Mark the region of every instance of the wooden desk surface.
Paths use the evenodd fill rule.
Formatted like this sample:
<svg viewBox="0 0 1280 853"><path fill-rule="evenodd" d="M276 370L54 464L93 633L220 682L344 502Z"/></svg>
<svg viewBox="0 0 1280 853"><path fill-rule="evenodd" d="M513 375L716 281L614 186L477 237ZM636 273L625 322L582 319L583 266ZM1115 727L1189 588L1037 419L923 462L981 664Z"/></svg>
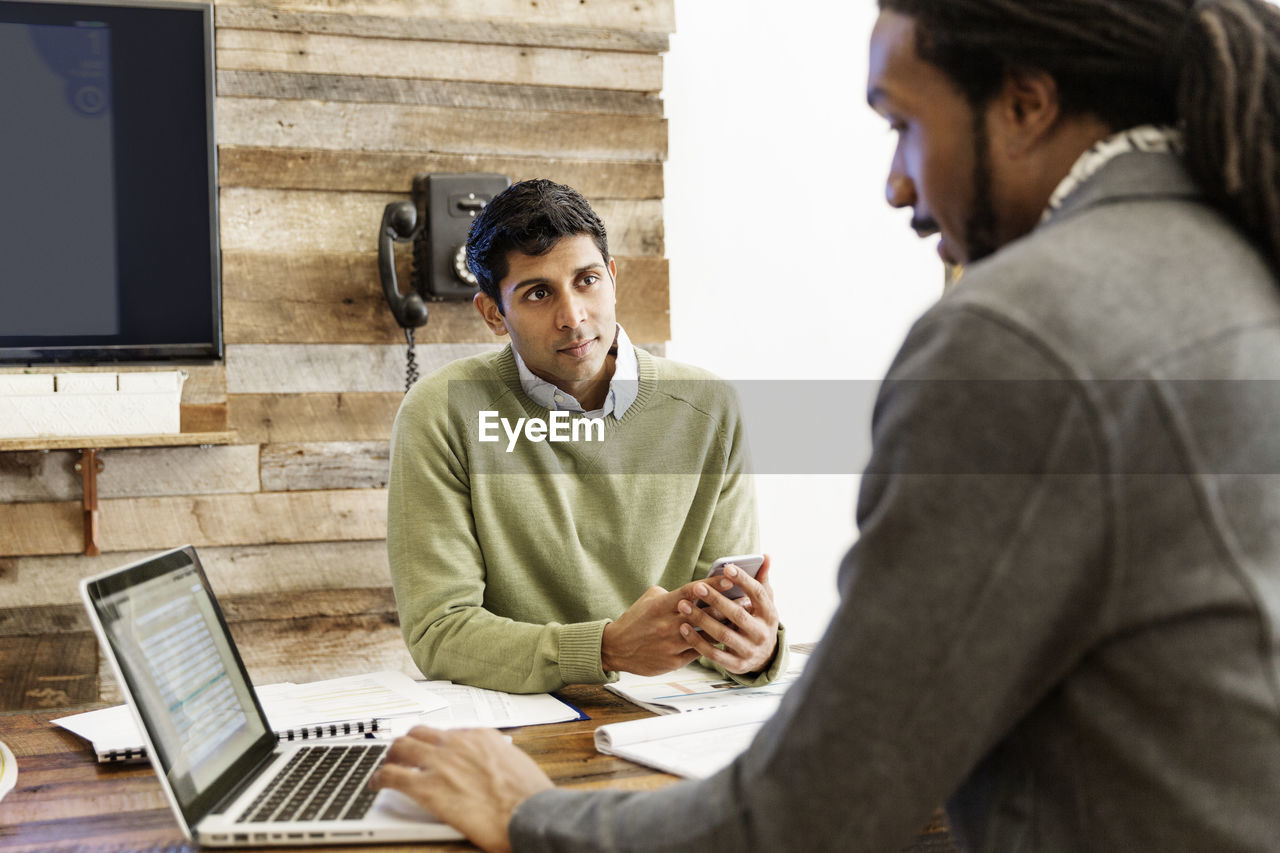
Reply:
<svg viewBox="0 0 1280 853"><path fill-rule="evenodd" d="M149 764L98 764L86 742L48 721L84 709L0 712L0 738L14 751L19 767L18 786L0 801L0 851L35 853L90 848L96 852L161 850L173 853L195 850L184 839ZM510 730L515 742L532 755L557 784L570 788L619 787L633 789L657 788L677 781L674 777L596 752L592 732L600 724L650 715L599 687L581 686L566 689L562 695L590 716L590 720ZM425 846L432 851L475 850L469 843L444 843ZM378 845L375 850L391 852L425 849L420 845ZM285 847L290 850L367 850L371 848L325 846L315 848Z"/></svg>
<svg viewBox="0 0 1280 853"><path fill-rule="evenodd" d="M51 853L58 851L189 851L149 764L97 764L89 744L48 720L120 701L114 684L102 674L93 634L81 632L0 638L0 737L15 753L19 769L17 787L0 801L0 852ZM353 674L333 668L335 662L349 657L331 654L333 648L358 648L359 656L371 670L396 668L408 658L395 621L370 616L233 624L232 629L252 678L259 684L286 680L307 681ZM514 741L532 755L558 785L579 789L608 787L641 790L672 784L674 777L595 752L593 730L604 723L644 717L650 714L596 686L574 686L561 692L564 697L589 715L591 720L511 730ZM904 853L957 853L940 810L904 849ZM375 847L272 848L300 850L442 851L475 850L467 843L446 843L430 845L379 845Z"/></svg>

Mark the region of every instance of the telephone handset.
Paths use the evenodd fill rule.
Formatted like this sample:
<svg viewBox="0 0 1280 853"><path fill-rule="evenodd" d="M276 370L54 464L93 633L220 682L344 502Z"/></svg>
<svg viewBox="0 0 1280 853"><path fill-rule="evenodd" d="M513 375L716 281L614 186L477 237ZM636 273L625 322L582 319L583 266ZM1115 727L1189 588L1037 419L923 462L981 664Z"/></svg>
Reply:
<svg viewBox="0 0 1280 853"><path fill-rule="evenodd" d="M465 243L472 220L488 201L511 184L508 176L489 173L417 174L413 179L411 201L394 202L385 206L379 233L379 271L385 297L398 324L404 328L409 347L406 391L418 377L414 357L414 330L428 322L428 301L470 300L477 291L476 280L465 264ZM412 241L413 261L410 292L401 293L396 273L394 244Z"/></svg>
<svg viewBox="0 0 1280 853"><path fill-rule="evenodd" d="M407 294L400 294L395 267L394 243L414 239L418 230L418 217L413 203L400 201L385 206L379 236L379 271L385 297L398 324L407 330L424 325L428 319L428 308L416 287ZM415 286L418 278L416 251L413 277Z"/></svg>

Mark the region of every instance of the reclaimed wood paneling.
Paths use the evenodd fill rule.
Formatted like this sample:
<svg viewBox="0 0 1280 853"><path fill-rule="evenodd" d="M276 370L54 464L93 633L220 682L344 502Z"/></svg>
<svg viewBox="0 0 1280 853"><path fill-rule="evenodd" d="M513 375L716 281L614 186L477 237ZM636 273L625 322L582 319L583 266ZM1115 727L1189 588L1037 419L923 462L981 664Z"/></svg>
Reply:
<svg viewBox="0 0 1280 853"><path fill-rule="evenodd" d="M28 451L25 443L0 453L0 635L83 632L86 626L77 590L79 579L188 541L197 545L230 619L276 638L264 661L310 648L299 621L332 614L343 621L334 644L370 636L369 655L407 662L395 621L384 543L387 440L403 395L406 345L383 300L376 262L376 236L384 204L408 198L413 175L425 172L499 172L517 180L542 176L577 187L605 218L619 265L618 313L634 341L659 354L670 332L662 205L667 129L661 102L662 56L674 26L674 0L219 0L215 10L219 176L226 360L189 366L182 397L183 432L231 445L107 449L99 482L102 556L82 556L82 505L70 450ZM458 356L502 346L465 302L432 304L431 322L417 333L419 370L424 374ZM408 251L401 251L398 266L407 273Z"/></svg>
<svg viewBox="0 0 1280 853"><path fill-rule="evenodd" d="M215 9L215 24L222 28L374 37L383 38L472 43L517 45L656 53L665 52L670 45L667 31L628 30L621 27L595 27L554 25L536 21L515 23L490 20L450 20L440 17L421 18L403 15L339 14L282 11L277 9L220 5Z"/></svg>
<svg viewBox="0 0 1280 853"><path fill-rule="evenodd" d="M227 430L227 407L224 390L224 400L218 403L197 405L182 404L180 408L180 432L185 433L207 433L222 432Z"/></svg>
<svg viewBox="0 0 1280 853"><path fill-rule="evenodd" d="M324 442L320 443L290 443L266 445L261 450L261 483L263 491L298 491L367 488L384 488L387 484L389 465L389 444L385 442Z"/></svg>
<svg viewBox="0 0 1280 853"><path fill-rule="evenodd" d="M229 398L231 426L243 442L268 443L317 441L368 440L389 440L393 422L403 397L403 390L394 392L374 392L299 394L237 394Z"/></svg>
<svg viewBox="0 0 1280 853"><path fill-rule="evenodd" d="M260 491L258 445L201 447L164 447L133 449L105 449L98 454L104 466L97 483L99 496L103 498L159 496L174 494L205 494ZM14 502L79 500L81 492L80 475L73 469L80 455L74 451L0 453L0 501Z"/></svg>
<svg viewBox="0 0 1280 853"><path fill-rule="evenodd" d="M395 624L397 619L394 593L389 585L324 589L291 589L286 592L261 592L238 596L218 594L219 603L229 623L259 620L283 620L341 616L375 616L378 620ZM0 637L34 637L73 634L92 631L83 603L32 606L21 608L0 608ZM62 677L55 668L52 674Z"/></svg>
<svg viewBox="0 0 1280 853"><path fill-rule="evenodd" d="M183 544L216 545L380 539L386 536L386 497L384 491L371 489L316 492L288 492L102 500L99 507L102 551L161 550ZM0 504L0 555L77 554L84 546L80 503L45 502Z"/></svg>
<svg viewBox="0 0 1280 853"><path fill-rule="evenodd" d="M376 152L312 149L253 148L224 145L219 148L220 186L341 191L372 191L407 195L417 173L489 171L507 175L514 181L544 177L577 188L586 198L659 199L663 196L663 165L659 162L631 162L532 157L512 157L448 154L429 152Z"/></svg>
<svg viewBox="0 0 1280 853"><path fill-rule="evenodd" d="M217 97L218 144L227 145L367 151L410 151L507 156L523 155L610 160L660 160L666 157L666 119L656 117L452 108L387 104L326 103L267 98Z"/></svg>
<svg viewBox="0 0 1280 853"><path fill-rule="evenodd" d="M352 252L375 251L384 208L389 203L408 199L408 186L402 194L229 188L220 191L220 227L224 251L297 251ZM617 256L659 256L663 253L664 235L661 200L614 200L604 199L591 203L608 228L611 252Z"/></svg>
<svg viewBox="0 0 1280 853"><path fill-rule="evenodd" d="M406 79L395 77L372 78L349 75L240 71L219 71L217 78L217 93L221 96L297 99L306 98L326 101L379 103L466 108L621 114L626 115L661 115L661 101L651 93L552 86L535 86L448 81Z"/></svg>
<svg viewBox="0 0 1280 853"><path fill-rule="evenodd" d="M246 343L385 343L404 339L386 304L378 273L376 253L334 253L226 251L223 256L224 313L228 345ZM667 262L664 258L618 258L618 316L635 342L665 341L670 335ZM454 342L483 343L506 342L495 337L469 301L431 303L428 324L415 332L418 344ZM400 250L400 288L408 290L410 253L407 245Z"/></svg>
<svg viewBox="0 0 1280 853"><path fill-rule="evenodd" d="M405 345L300 345L263 344L227 346L228 389L234 394L297 394L323 392L390 392L404 389L405 367ZM495 349L501 345L495 344L430 344L416 347L417 368L424 375L460 358Z"/></svg>
<svg viewBox="0 0 1280 853"><path fill-rule="evenodd" d="M377 616L382 621L395 624L397 610L393 591L389 584L378 587L350 587L341 589L303 590L292 589L285 592L267 593L230 597L222 602L224 612L229 622L290 619L303 619L332 616Z"/></svg>
<svg viewBox="0 0 1280 853"><path fill-rule="evenodd" d="M299 595L298 602L279 604L285 616L317 615L337 605L320 603L331 599L307 599L305 593L334 591L371 601L389 594L390 579L385 542L380 539L364 540L200 547L199 554L214 591L223 602L239 601L237 612L252 612L252 601L280 600ZM105 553L94 557L79 554L44 556L0 556L0 633L30 633L89 629L78 593L79 579L149 557L156 549ZM383 612L386 607L367 604L343 612ZM12 615L7 624L3 614ZM360 590L376 591L356 594Z"/></svg>
<svg viewBox="0 0 1280 853"><path fill-rule="evenodd" d="M605 90L658 91L662 88L662 59L657 55L623 52L379 38L222 28L218 31L215 48L218 69L405 78L441 79L477 82L581 87Z"/></svg>
<svg viewBox="0 0 1280 853"><path fill-rule="evenodd" d="M540 26L588 26L606 29L650 31L669 33L675 30L674 0L591 0L590 6L584 10L582 0L441 0L306 0L215 0L219 12L225 7L252 7L265 5L277 11L302 13L315 12L321 13L338 12L397 18L463 22L484 21L503 23L536 24Z"/></svg>

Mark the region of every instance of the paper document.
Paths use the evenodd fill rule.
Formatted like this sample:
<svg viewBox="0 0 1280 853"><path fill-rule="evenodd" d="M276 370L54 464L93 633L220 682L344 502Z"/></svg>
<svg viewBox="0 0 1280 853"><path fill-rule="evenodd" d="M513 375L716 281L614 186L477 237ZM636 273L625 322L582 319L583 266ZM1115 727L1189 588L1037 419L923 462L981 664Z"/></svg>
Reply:
<svg viewBox="0 0 1280 853"><path fill-rule="evenodd" d="M797 652L792 648L788 668L772 683L759 687L744 687L697 663L692 663L672 672L656 676L641 676L622 672L619 681L605 685L607 689L644 708L658 714L668 714L731 707L759 702L775 702L802 674L808 655Z"/></svg>
<svg viewBox="0 0 1280 853"><path fill-rule="evenodd" d="M634 720L600 726L595 733L595 744L599 752L624 758L679 776L698 779L712 775L729 764L748 747L762 725L775 711L780 701L780 695L750 704Z"/></svg>
<svg viewBox="0 0 1280 853"><path fill-rule="evenodd" d="M447 701L402 673L387 671L301 684L287 682L255 687L269 723L279 739L356 736L385 727L386 721L402 717L412 718L445 707ZM143 739L127 706L121 705L52 720L56 724L90 741L101 762L145 759Z"/></svg>
<svg viewBox="0 0 1280 853"><path fill-rule="evenodd" d="M393 736L406 732L415 725L425 725L441 729L475 727L504 728L555 723L585 718L577 709L549 694L513 694L456 684L446 681L429 681L421 684L446 702L446 706L414 718L400 718L391 722L387 731Z"/></svg>

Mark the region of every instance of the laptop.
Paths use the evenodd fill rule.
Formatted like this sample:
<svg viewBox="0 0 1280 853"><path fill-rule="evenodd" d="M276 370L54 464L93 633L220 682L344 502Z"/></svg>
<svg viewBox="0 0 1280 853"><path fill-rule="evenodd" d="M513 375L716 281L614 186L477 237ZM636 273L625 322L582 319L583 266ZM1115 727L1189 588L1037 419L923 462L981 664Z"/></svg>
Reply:
<svg viewBox="0 0 1280 853"><path fill-rule="evenodd" d="M187 545L80 582L90 619L135 717L164 792L187 839L208 847L269 846L456 840L463 836L395 791L370 792L366 781L384 758L388 743L369 740L301 744L277 741L258 700L194 548Z"/></svg>

